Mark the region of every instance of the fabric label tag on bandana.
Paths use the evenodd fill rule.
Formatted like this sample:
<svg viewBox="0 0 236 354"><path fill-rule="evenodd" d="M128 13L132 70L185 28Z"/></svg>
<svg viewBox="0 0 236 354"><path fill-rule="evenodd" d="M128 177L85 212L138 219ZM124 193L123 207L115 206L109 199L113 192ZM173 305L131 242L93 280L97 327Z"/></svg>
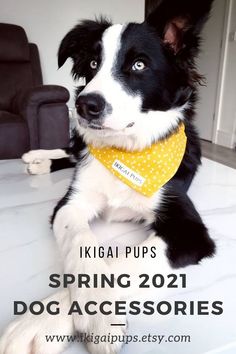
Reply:
<svg viewBox="0 0 236 354"><path fill-rule="evenodd" d="M141 151L128 151L111 147L97 148L89 144L89 152L114 175L127 185L138 192L150 198L154 194L170 180L176 173L182 161L185 152L187 139L186 137L184 124L181 124L173 134L167 138L156 143Z"/></svg>
<svg viewBox="0 0 236 354"><path fill-rule="evenodd" d="M115 161L112 166L112 168L118 172L126 178L133 183L138 186L142 186L144 184L145 180L145 179L134 171L133 171L128 167L118 160L115 160Z"/></svg>

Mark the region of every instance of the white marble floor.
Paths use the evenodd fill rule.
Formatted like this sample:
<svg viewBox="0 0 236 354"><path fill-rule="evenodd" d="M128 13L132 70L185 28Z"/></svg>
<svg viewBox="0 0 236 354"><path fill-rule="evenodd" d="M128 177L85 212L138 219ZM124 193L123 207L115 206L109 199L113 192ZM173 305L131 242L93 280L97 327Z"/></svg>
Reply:
<svg viewBox="0 0 236 354"><path fill-rule="evenodd" d="M129 332L130 334L191 335L191 343L172 343L164 342L160 345L149 343L135 343L124 346L121 354L145 353L154 354L158 353L177 354L203 354L218 353L231 354L236 353L236 224L236 171L217 163L204 159L202 167L193 184L189 193L208 227L212 237L217 241L217 255L212 259L203 261L201 265L188 267L182 271L187 274L188 283L186 289L171 290L165 294L165 300L170 301L174 300L193 301L204 300L211 301L218 300L224 302L224 313L220 316L167 316L163 318L156 316L137 316L129 317ZM69 183L72 170L60 171L50 175L38 176L29 176L24 173L24 167L20 160L0 161L0 282L1 286L0 305L0 333L13 317L13 300L21 300L28 302L41 299L50 294L48 286L48 274L60 272L62 268L52 233L49 227L48 220L56 201L63 195ZM114 242L119 245L130 244L135 244L145 237L145 233L141 226L122 224L106 225L102 222L96 222L93 227L99 238L101 243ZM65 353L87 353L85 348L81 345L72 345ZM150 291L149 299L160 298L160 291Z"/></svg>

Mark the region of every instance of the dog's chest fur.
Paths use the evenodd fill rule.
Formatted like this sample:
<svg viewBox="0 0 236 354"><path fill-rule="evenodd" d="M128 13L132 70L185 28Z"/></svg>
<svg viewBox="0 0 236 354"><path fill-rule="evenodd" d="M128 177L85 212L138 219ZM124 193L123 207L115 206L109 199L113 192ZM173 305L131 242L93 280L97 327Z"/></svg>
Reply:
<svg viewBox="0 0 236 354"><path fill-rule="evenodd" d="M154 211L162 199L163 192L163 188L158 191L151 197L146 197L122 182L95 158L90 153L83 161L83 162L76 172L74 181L72 187L80 191L80 196L86 200L91 198L100 200L101 209L104 210L108 208L113 210L116 209L130 209L133 216L131 219L144 219L150 221L152 221L154 215ZM131 214L128 212L128 219ZM124 218L127 219L127 214Z"/></svg>

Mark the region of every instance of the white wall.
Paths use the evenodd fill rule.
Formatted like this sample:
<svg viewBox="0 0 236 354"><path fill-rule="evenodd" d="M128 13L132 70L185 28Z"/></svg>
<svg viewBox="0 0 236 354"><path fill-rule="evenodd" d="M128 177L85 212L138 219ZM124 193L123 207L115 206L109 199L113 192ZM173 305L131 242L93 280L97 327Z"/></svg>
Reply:
<svg viewBox="0 0 236 354"><path fill-rule="evenodd" d="M228 0L230 6L229 8L227 29L225 35L225 55L223 65L222 77L220 82L221 88L219 103L219 112L217 124L217 129L215 142L221 145L233 148L236 142L236 37L234 41L231 34L236 33L236 0Z"/></svg>
<svg viewBox="0 0 236 354"><path fill-rule="evenodd" d="M197 63L199 72L205 76L206 80L206 85L198 87L199 91L199 101L197 105L197 114L195 122L202 139L213 141L214 121L216 106L216 99L220 76L219 72L221 53L221 43L223 36L224 22L225 16L226 0L215 0L210 19L209 20L204 28L202 35L201 51Z"/></svg>
<svg viewBox="0 0 236 354"><path fill-rule="evenodd" d="M73 107L73 90L74 84L69 74L71 69L71 63L68 61L63 68L57 71L57 52L60 41L64 36L80 19L89 18L93 18L97 15L103 14L109 16L114 22L143 21L144 15L144 0L64 0L0 0L0 22L18 24L24 28L30 41L36 43L39 48L43 74L44 84L58 84L67 87L71 93L71 99L69 105Z"/></svg>

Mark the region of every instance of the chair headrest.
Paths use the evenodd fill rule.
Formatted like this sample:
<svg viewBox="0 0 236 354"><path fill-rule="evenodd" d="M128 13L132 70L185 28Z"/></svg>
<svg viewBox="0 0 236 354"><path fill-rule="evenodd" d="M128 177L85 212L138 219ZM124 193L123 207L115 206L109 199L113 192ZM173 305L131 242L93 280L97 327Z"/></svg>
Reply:
<svg viewBox="0 0 236 354"><path fill-rule="evenodd" d="M0 23L0 61L24 62L30 60L29 43L25 32L23 28L19 26L10 24Z"/></svg>

